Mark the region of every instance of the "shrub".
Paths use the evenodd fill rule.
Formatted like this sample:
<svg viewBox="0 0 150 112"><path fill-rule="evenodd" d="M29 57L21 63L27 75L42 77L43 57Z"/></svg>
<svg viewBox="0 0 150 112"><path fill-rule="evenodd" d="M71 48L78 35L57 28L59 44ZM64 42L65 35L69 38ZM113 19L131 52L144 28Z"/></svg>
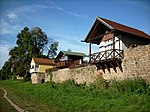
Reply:
<svg viewBox="0 0 150 112"><path fill-rule="evenodd" d="M98 78L98 80L97 78L93 84L90 84L89 88L91 89L95 89L100 90L108 89L110 85L110 81L106 80L102 78Z"/></svg>
<svg viewBox="0 0 150 112"><path fill-rule="evenodd" d="M26 81L30 81L31 80L30 76L31 77L30 73L28 71L23 78L25 82Z"/></svg>
<svg viewBox="0 0 150 112"><path fill-rule="evenodd" d="M140 78L137 78L133 79L128 79L120 81L113 80L112 83L112 87L113 87L119 91L120 92L126 92L133 93L137 93L141 94L142 93L146 93L148 89L149 86L148 85L144 79Z"/></svg>

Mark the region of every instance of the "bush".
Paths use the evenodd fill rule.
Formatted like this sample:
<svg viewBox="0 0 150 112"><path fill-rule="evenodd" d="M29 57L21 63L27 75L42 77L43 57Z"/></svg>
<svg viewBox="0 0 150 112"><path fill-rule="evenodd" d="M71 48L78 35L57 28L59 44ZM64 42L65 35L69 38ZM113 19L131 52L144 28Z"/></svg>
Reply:
<svg viewBox="0 0 150 112"><path fill-rule="evenodd" d="M142 93L146 93L148 90L149 86L144 79L140 78L137 78L133 79L128 79L120 81L113 80L112 83L112 87L113 87L119 91L119 92L123 92L136 93L141 94Z"/></svg>
<svg viewBox="0 0 150 112"><path fill-rule="evenodd" d="M100 78L96 80L95 83L91 84L89 87L90 90L94 90L111 92L117 93L120 92L133 93L140 94L145 93L143 94L147 93L150 94L150 87L148 83L143 79L142 78L128 79L120 81L114 80L108 81L104 79Z"/></svg>
<svg viewBox="0 0 150 112"><path fill-rule="evenodd" d="M30 73L28 71L23 78L25 82L26 81L30 81L31 80L30 76L31 77Z"/></svg>
<svg viewBox="0 0 150 112"><path fill-rule="evenodd" d="M95 82L89 85L89 89L92 90L94 89L98 90L102 90L102 91L109 88L110 84L110 81L106 80L102 78L99 78L95 80Z"/></svg>

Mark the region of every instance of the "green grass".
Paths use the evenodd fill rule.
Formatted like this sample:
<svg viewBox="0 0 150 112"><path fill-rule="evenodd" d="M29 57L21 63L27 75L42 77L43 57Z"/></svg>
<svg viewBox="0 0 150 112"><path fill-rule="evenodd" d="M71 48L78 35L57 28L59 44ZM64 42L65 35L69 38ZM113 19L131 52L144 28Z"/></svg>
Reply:
<svg viewBox="0 0 150 112"><path fill-rule="evenodd" d="M30 112L109 112L107 111L114 112L118 111L121 112L149 112L150 110L150 86L142 79L136 79L134 80L127 80L119 82L115 81L107 82L104 80L98 80L93 84L86 86L84 84L80 85L76 85L73 81L67 81L63 83L59 84L52 83L38 84L31 84L31 82L25 82L9 80L4 81L0 81L0 86L4 88L8 91L8 97L21 107Z"/></svg>
<svg viewBox="0 0 150 112"><path fill-rule="evenodd" d="M4 93L4 92L1 88L0 90L0 112L18 112L6 101L8 100L4 99L3 95Z"/></svg>

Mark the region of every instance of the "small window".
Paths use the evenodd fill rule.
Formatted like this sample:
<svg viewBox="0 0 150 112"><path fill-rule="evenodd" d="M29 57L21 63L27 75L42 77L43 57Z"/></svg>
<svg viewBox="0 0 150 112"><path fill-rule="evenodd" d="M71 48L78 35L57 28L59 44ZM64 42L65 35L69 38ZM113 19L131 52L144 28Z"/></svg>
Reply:
<svg viewBox="0 0 150 112"><path fill-rule="evenodd" d="M39 65L37 64L36 63L35 68L39 68Z"/></svg>
<svg viewBox="0 0 150 112"><path fill-rule="evenodd" d="M34 67L34 65L31 65L31 69L35 68Z"/></svg>

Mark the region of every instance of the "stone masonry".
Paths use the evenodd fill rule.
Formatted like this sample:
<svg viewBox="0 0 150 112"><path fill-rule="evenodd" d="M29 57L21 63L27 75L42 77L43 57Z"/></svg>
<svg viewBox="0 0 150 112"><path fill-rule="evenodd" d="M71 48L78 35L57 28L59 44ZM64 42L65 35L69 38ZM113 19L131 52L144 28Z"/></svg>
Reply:
<svg viewBox="0 0 150 112"><path fill-rule="evenodd" d="M70 79L74 79L77 84L84 83L88 83L86 84L91 83L96 79L97 74L97 70L96 66L86 66L88 67L84 67L73 69L61 69L52 73L53 74L52 81L57 83L65 81ZM50 81L50 75L46 75L45 81Z"/></svg>
<svg viewBox="0 0 150 112"><path fill-rule="evenodd" d="M112 69L114 68L110 68L110 73L106 68L105 70L105 74L102 70L98 70L97 72L97 69L95 65L84 67L72 69L61 69L52 73L53 74L52 79L52 81L57 83L60 82L70 79L74 79L76 82L77 83L92 83L97 77L101 77L101 75L104 79L109 80L113 79L122 80L128 78L130 78L141 77L150 82L150 45L145 45L147 46L139 46L134 48L130 48L125 51L124 52L124 59L122 60L122 64L121 64L123 72L118 68L120 67L116 67L116 72ZM46 75L45 80L46 81L50 81L50 75Z"/></svg>
<svg viewBox="0 0 150 112"><path fill-rule="evenodd" d="M105 69L105 73L101 70L97 71L103 74L104 79L115 79L113 78L120 80L127 79L125 78L130 78L141 77L150 82L150 45L145 45L147 46L139 46L134 48L130 48L124 52L124 59L122 61L122 66L121 64L123 71L122 73L118 66L116 69L117 71L116 73L111 67L110 72L110 74L107 69Z"/></svg>

